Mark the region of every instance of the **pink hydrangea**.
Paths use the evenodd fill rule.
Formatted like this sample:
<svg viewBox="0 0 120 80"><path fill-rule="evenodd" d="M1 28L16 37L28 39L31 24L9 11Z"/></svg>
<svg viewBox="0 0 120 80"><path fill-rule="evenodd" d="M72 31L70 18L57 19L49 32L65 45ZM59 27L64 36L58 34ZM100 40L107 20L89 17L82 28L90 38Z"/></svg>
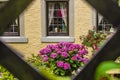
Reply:
<svg viewBox="0 0 120 80"><path fill-rule="evenodd" d="M61 56L65 58L66 58L70 55L66 52L62 52Z"/></svg>
<svg viewBox="0 0 120 80"><path fill-rule="evenodd" d="M77 56L75 55L70 59L73 60L77 60Z"/></svg>
<svg viewBox="0 0 120 80"><path fill-rule="evenodd" d="M57 54L55 53L53 53L49 56L52 58L56 58L57 56Z"/></svg>
<svg viewBox="0 0 120 80"><path fill-rule="evenodd" d="M43 56L42 57L42 61L44 62L48 61L48 57L49 56L45 55Z"/></svg>
<svg viewBox="0 0 120 80"><path fill-rule="evenodd" d="M62 61L58 61L57 64L58 67L62 68L64 64L64 62Z"/></svg>
<svg viewBox="0 0 120 80"><path fill-rule="evenodd" d="M64 70L70 69L70 64L68 63L64 63Z"/></svg>

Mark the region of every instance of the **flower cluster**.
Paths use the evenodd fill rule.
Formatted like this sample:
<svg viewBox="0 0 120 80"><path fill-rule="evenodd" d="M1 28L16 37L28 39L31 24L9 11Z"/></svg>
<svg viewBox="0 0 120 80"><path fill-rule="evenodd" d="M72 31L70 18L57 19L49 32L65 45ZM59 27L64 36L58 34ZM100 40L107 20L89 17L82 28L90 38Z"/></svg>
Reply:
<svg viewBox="0 0 120 80"><path fill-rule="evenodd" d="M70 75L74 70L78 70L77 69L88 61L89 60L85 57L83 56L86 55L88 53L87 49L82 45L72 43L68 42L61 42L56 44L50 45L48 45L44 48L39 51L39 56L42 57L43 64L47 66L48 67L52 68L54 74L55 73L57 75L63 76L64 75Z"/></svg>
<svg viewBox="0 0 120 80"><path fill-rule="evenodd" d="M98 32L94 32L96 31L89 30L87 35L80 36L80 40L82 40L82 44L89 47L92 47L93 50L98 50L98 47L102 45L107 36L108 35Z"/></svg>

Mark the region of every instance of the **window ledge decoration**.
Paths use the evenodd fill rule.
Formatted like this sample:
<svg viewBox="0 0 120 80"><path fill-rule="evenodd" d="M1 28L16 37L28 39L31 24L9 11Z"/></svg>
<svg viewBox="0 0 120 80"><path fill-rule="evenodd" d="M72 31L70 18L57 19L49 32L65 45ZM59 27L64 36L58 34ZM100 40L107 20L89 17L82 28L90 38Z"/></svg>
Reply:
<svg viewBox="0 0 120 80"><path fill-rule="evenodd" d="M28 42L28 39L25 37L20 37L22 36L18 37L0 37L0 41L1 40L5 42L12 42L10 43L19 42Z"/></svg>
<svg viewBox="0 0 120 80"><path fill-rule="evenodd" d="M46 37L42 37L41 40L43 42L62 42L60 41L64 42L62 41L67 42L74 42L74 40L75 42L74 37L62 36L50 36Z"/></svg>

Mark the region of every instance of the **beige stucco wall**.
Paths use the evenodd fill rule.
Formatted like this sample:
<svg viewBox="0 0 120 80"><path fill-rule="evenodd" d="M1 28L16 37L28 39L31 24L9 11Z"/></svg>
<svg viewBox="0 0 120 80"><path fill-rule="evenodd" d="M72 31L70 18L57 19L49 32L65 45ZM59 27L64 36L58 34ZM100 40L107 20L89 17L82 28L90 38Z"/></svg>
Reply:
<svg viewBox="0 0 120 80"><path fill-rule="evenodd" d="M25 33L25 37L29 38L28 39L28 43L14 43L8 44L17 50L25 56L25 58L29 56L31 56L31 54L37 54L40 49L44 47L45 47L46 44L49 44L47 43L41 43L40 39L41 37L41 19L42 21L41 16L41 0L34 0L25 11L24 16L24 21ZM74 30L75 43L80 43L79 36L85 34L86 34L89 29L92 29L92 11L89 5L84 2L84 0L74 0L74 13L73 11L74 15L74 28L75 32Z"/></svg>
<svg viewBox="0 0 120 80"><path fill-rule="evenodd" d="M75 16L74 14L75 18L74 19L75 23L75 27L74 25L75 29L75 37L76 41L75 42L79 43L80 42L79 37L80 35L84 35L87 34L88 30L91 29L92 29L92 10L90 6L84 1L86 0L75 0L74 9L75 7L75 14L74 12Z"/></svg>

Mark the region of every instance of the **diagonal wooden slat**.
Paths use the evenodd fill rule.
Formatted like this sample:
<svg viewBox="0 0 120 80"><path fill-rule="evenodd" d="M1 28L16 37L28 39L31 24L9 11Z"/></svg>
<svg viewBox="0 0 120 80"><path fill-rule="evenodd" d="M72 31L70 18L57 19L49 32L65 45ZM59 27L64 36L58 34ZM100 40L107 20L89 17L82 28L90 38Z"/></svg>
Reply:
<svg viewBox="0 0 120 80"><path fill-rule="evenodd" d="M119 27L120 21L120 9L116 3L117 2L115 2L112 0L87 0L91 5L99 11L99 13L100 13L106 18L114 25L116 26L118 30L116 32L112 37L111 39L106 42L106 43L96 54L89 62L86 66L84 66L82 70L75 76L74 75L72 79L75 80L94 80L95 71L97 67L101 62L109 60L115 60L119 55L120 57L120 42L119 44L120 38L120 30L118 29L120 26Z"/></svg>
<svg viewBox="0 0 120 80"><path fill-rule="evenodd" d="M34 0L9 0L5 6L1 9L0 10L0 35L4 34L3 33L9 26L8 25L12 22L10 21L14 21L20 14L21 13L25 10L25 8Z"/></svg>
<svg viewBox="0 0 120 80"><path fill-rule="evenodd" d="M85 0L91 5L101 14L107 19L108 19L108 21L112 23L114 26L115 27L117 27L120 23L120 7L118 5L117 0Z"/></svg>
<svg viewBox="0 0 120 80"><path fill-rule="evenodd" d="M11 49L4 44L0 41L0 64L6 68L11 72L20 80L48 80L44 77L35 69L26 62L18 55L19 53L14 50Z"/></svg>

